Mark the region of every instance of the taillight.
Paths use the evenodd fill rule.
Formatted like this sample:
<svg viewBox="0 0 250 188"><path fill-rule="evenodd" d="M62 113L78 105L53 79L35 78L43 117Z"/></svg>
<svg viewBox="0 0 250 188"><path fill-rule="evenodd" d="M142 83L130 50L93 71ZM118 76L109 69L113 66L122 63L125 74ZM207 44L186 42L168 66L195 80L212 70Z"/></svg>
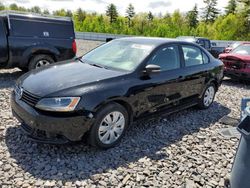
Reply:
<svg viewBox="0 0 250 188"><path fill-rule="evenodd" d="M73 52L76 54L77 52L77 47L76 42L77 41L73 40L72 47Z"/></svg>

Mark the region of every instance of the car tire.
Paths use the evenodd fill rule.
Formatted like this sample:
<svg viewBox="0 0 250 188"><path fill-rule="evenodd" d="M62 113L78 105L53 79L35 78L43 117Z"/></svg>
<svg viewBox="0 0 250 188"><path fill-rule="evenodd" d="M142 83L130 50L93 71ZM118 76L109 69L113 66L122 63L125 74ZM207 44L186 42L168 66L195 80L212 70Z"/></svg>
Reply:
<svg viewBox="0 0 250 188"><path fill-rule="evenodd" d="M52 57L48 55L37 55L35 56L30 60L28 68L30 69L28 70L31 70L42 67L43 66L44 66L54 63L54 61Z"/></svg>
<svg viewBox="0 0 250 188"><path fill-rule="evenodd" d="M197 105L199 109L206 109L210 107L214 100L214 99L216 92L216 88L214 84L212 83L210 83L206 88L203 93L201 98L199 98L199 100L198 105Z"/></svg>
<svg viewBox="0 0 250 188"><path fill-rule="evenodd" d="M92 126L89 133L88 137L88 141L90 145L103 149L107 149L113 147L118 144L123 136L128 125L129 119L128 113L126 109L122 106L120 104L114 103L109 103L109 104L100 109L97 113L95 122Z"/></svg>

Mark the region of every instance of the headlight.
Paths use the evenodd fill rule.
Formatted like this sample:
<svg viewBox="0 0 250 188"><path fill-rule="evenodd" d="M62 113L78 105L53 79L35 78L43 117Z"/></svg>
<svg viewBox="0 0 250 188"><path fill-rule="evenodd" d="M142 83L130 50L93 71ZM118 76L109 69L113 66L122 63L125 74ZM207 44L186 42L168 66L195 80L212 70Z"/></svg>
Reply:
<svg viewBox="0 0 250 188"><path fill-rule="evenodd" d="M80 100L80 97L59 97L57 98L46 98L42 99L37 103L36 108L47 111L65 112L69 112L74 110Z"/></svg>

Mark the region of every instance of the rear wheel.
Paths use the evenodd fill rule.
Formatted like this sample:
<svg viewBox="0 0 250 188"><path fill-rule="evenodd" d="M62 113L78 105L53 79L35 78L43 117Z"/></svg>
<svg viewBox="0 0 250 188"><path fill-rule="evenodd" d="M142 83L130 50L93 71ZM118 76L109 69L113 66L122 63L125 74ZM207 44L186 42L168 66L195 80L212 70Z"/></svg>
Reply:
<svg viewBox="0 0 250 188"><path fill-rule="evenodd" d="M110 148L114 146L119 143L125 131L128 124L128 114L125 108L122 106L116 103L110 103L102 108L97 114L96 116L96 120L90 131L89 136L89 143L94 146L105 149Z"/></svg>
<svg viewBox="0 0 250 188"><path fill-rule="evenodd" d="M30 60L29 65L29 70L36 69L41 67L46 66L52 63L54 63L54 61L52 57L48 55L37 55L35 56Z"/></svg>
<svg viewBox="0 0 250 188"><path fill-rule="evenodd" d="M214 84L212 83L208 85L205 90L202 96L199 100L198 108L199 107L201 109L206 109L210 107L214 100L214 99L216 92L216 88Z"/></svg>

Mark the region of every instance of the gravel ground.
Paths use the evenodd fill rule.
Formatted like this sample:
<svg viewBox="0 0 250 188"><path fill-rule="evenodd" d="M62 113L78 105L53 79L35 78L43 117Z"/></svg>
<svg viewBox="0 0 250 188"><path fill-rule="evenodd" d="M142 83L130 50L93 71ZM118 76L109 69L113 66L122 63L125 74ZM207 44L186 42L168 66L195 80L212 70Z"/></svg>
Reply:
<svg viewBox="0 0 250 188"><path fill-rule="evenodd" d="M226 80L220 88L217 94L214 104L207 110L200 111L193 108L167 116L136 122L129 129L119 146L108 150L103 151L90 147L84 143L80 143L60 146L50 145L42 145L28 140L19 127L19 122L11 115L9 100L10 93L15 81L22 73L17 69L0 70L0 104L1 108L0 115L0 187L180 187L187 185L186 187L223 187L225 179L231 168L234 154L238 141L236 138L226 139L217 132L222 128L231 127L227 125L223 125L218 122L223 116L228 115L235 118L239 118L240 112L240 101L242 97L249 97L249 93L250 86ZM100 44L99 42L82 41L78 43L79 54L83 53Z"/></svg>

